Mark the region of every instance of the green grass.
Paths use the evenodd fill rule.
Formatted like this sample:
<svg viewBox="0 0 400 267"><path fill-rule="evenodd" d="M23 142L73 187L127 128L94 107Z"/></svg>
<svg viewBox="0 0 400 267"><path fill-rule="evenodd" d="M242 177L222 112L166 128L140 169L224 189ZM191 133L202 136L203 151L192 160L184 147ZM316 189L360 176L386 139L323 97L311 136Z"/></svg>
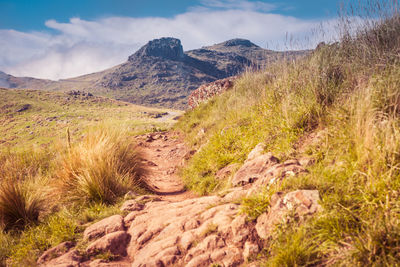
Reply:
<svg viewBox="0 0 400 267"><path fill-rule="evenodd" d="M271 190L273 189L269 190L265 190L262 192L257 193L245 198L243 198L241 202L240 213L246 214L249 220L254 220L258 218L262 213L267 212L270 206L270 203L271 197L274 193L278 191L277 189Z"/></svg>
<svg viewBox="0 0 400 267"><path fill-rule="evenodd" d="M72 141L76 141L81 139L86 128L103 123L115 127L123 126L129 128L132 133L138 133L167 128L173 123L172 118L166 119L157 119L153 118L155 114L167 112L181 113L178 111L144 107L100 97L84 97L80 96L75 98L63 93L59 93L29 90L0 89L0 99L2 99L0 106L0 131L2 134L0 141L1 146L0 150L5 151L10 150L14 151L29 147L48 147L58 143L65 145L66 137L66 129L70 130ZM21 112L17 112L23 105L31 105L28 109Z"/></svg>
<svg viewBox="0 0 400 267"><path fill-rule="evenodd" d="M371 1L359 12L364 21L361 28L353 29L344 16L341 42L323 46L306 58L295 62L285 62L277 64L264 71L244 74L235 84L233 89L194 110L187 112L177 126L188 134L188 144L199 150L182 171L188 187L205 194L218 191L226 181L216 181L215 174L218 170L231 163L242 163L251 149L259 142L266 143L266 151L270 151L280 159L310 157L315 160L315 164L308 168L309 172L300 176L285 179L279 190L286 192L302 189L316 189L320 192L322 211L302 224L294 219L276 227L273 240L266 240L263 256L265 266L313 266L318 265L351 266L399 266L400 204L399 198L400 186L400 112L400 62L398 57L400 18L396 1ZM260 214L268 210L269 196L274 191L269 191L243 199L241 209L252 221Z"/></svg>

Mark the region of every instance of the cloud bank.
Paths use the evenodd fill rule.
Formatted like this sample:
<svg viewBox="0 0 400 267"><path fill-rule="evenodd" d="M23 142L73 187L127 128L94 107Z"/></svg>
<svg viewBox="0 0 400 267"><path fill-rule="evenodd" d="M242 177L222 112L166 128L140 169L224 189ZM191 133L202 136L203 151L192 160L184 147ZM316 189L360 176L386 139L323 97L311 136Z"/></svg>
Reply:
<svg viewBox="0 0 400 267"><path fill-rule="evenodd" d="M55 20L46 21L45 26L57 33L29 32L29 33L10 30L0 30L0 70L16 76L27 76L39 78L54 79L68 78L102 70L124 62L127 58L143 45L152 39L169 36L181 39L185 51L235 38L243 38L248 39L264 48L280 50L312 48L323 39L332 38L332 33L327 37L316 31L323 22L333 26L333 21L307 20L272 13L275 7L270 4L259 2L236 1L230 0L204 0L201 6L193 7L186 12L171 18L153 17L138 18L126 17L112 17L89 21L78 18L71 18L68 23L61 23Z"/></svg>

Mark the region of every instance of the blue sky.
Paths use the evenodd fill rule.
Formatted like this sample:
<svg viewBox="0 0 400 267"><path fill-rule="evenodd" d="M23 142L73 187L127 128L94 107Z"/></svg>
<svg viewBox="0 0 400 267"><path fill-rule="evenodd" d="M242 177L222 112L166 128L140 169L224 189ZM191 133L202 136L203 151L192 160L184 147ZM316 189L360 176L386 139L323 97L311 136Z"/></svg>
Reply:
<svg viewBox="0 0 400 267"><path fill-rule="evenodd" d="M0 8L1 12L0 21L0 29L11 29L24 31L39 30L46 30L45 21L50 19L54 19L60 22L66 22L73 17L78 17L88 20L95 20L101 18L115 16L138 17L171 17L187 11L194 7L203 5L201 1L189 0L0 0ZM276 6L272 12L281 14L294 16L300 18L323 18L335 16L339 1L331 0L286 0L284 1L258 1Z"/></svg>
<svg viewBox="0 0 400 267"><path fill-rule="evenodd" d="M287 0L283 1L253 0L97 0L0 0L0 70L16 76L27 76L52 79L68 78L102 70L124 62L132 54L151 39L168 36L180 38L185 50L189 50L235 38L247 38L263 48L278 50L313 48L320 41L333 39L339 1L333 0ZM325 30L319 31L322 24Z"/></svg>

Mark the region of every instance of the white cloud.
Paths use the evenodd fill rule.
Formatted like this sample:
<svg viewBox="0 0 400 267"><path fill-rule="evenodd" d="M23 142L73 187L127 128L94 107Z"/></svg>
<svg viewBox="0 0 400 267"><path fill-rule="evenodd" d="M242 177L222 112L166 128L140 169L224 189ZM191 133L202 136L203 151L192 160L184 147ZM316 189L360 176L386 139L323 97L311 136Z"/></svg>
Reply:
<svg viewBox="0 0 400 267"><path fill-rule="evenodd" d="M45 24L49 29L57 30L57 34L35 32L27 33L10 30L0 30L0 70L18 76L28 76L40 78L58 79L72 77L105 69L123 62L140 47L152 39L167 36L180 38L185 50L189 50L235 38L246 38L265 48L274 49L286 49L289 41L285 38L288 34L299 40L297 48L312 48L321 40L318 33L307 40L305 36L310 36L311 30L317 28L321 21L301 19L265 12L275 8L271 5L260 2L250 2L238 0L203 0L204 10L194 9L171 18L151 17L142 18L120 17L112 17L91 21L73 18L67 23L61 23L54 20L48 20ZM210 10L209 7L223 7L223 9L216 9Z"/></svg>
<svg viewBox="0 0 400 267"><path fill-rule="evenodd" d="M259 1L255 1L251 2L252 1L238 0L203 0L201 2L203 6L207 7L225 9L235 9L251 11L266 12L270 11L276 8L277 7L273 4L267 3Z"/></svg>

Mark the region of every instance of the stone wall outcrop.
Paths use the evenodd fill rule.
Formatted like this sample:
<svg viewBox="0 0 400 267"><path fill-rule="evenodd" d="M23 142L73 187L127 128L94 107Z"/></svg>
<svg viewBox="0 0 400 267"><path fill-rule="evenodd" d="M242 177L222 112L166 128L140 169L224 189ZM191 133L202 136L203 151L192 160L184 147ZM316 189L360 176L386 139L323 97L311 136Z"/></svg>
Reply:
<svg viewBox="0 0 400 267"><path fill-rule="evenodd" d="M218 95L232 88L234 84L234 82L237 78L237 76L233 76L226 78L215 81L201 86L197 89L192 92L189 96L188 102L189 108L193 109L203 102L206 102L211 98L216 95Z"/></svg>

